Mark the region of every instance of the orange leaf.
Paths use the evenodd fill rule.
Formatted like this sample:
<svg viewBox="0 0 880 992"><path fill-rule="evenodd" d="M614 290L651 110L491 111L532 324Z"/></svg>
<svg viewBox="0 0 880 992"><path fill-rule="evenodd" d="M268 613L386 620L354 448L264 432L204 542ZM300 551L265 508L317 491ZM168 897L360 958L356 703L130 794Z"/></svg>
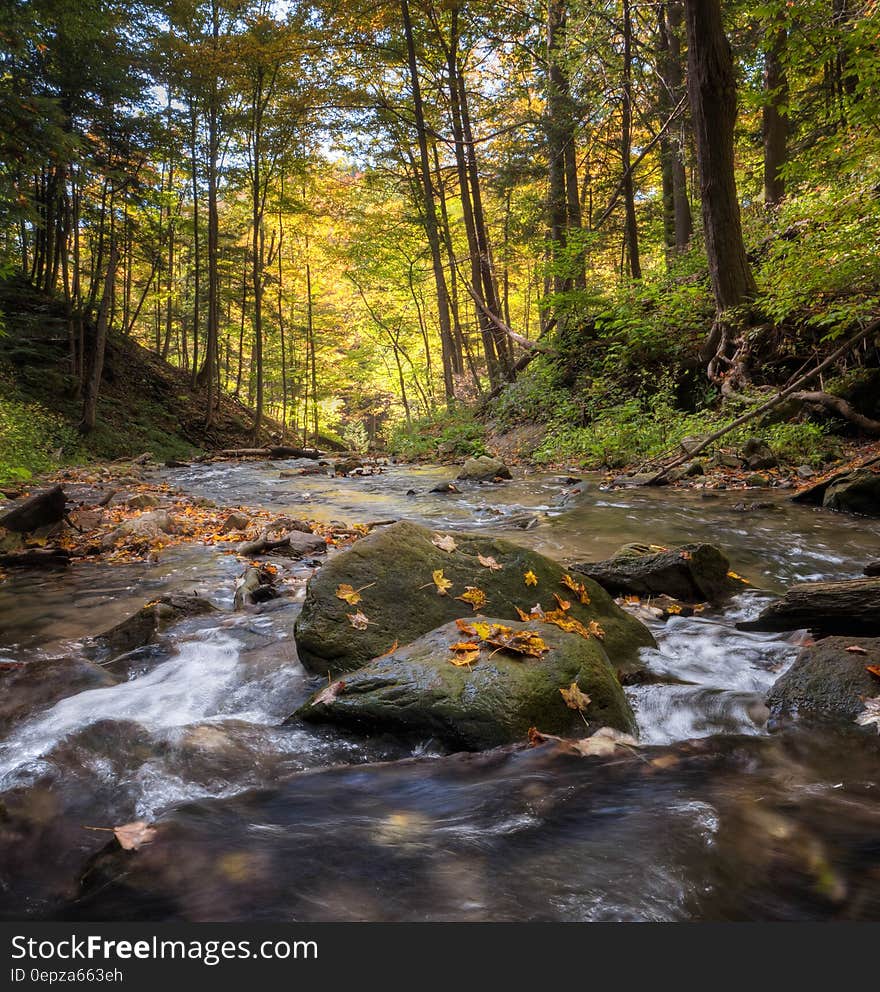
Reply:
<svg viewBox="0 0 880 992"><path fill-rule="evenodd" d="M563 698L568 708L575 710L582 711L586 710L591 702L591 698L579 688L576 682L572 682L568 688L560 688L559 691Z"/></svg>
<svg viewBox="0 0 880 992"><path fill-rule="evenodd" d="M459 652L453 656L449 660L454 666L459 667L467 666L479 660L480 654L480 649Z"/></svg>

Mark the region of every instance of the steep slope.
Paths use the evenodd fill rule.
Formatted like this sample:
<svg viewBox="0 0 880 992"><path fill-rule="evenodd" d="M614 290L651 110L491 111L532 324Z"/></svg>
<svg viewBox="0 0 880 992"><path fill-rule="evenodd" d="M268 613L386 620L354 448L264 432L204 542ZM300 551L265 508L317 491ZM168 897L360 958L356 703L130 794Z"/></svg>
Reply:
<svg viewBox="0 0 880 992"><path fill-rule="evenodd" d="M223 395L211 430L204 429L206 407L204 393L191 389L189 373L172 366L132 340L116 333L108 339L96 430L84 438L75 433L81 411L70 370L67 331L62 302L40 294L21 281L0 282L0 313L3 322L0 337L0 386L4 400L25 410L42 407L57 427L53 443L64 449L61 457L89 456L111 458L151 451L157 459L190 457L196 450L244 446L251 443L252 411L229 395ZM281 429L277 423L266 421L261 441Z"/></svg>

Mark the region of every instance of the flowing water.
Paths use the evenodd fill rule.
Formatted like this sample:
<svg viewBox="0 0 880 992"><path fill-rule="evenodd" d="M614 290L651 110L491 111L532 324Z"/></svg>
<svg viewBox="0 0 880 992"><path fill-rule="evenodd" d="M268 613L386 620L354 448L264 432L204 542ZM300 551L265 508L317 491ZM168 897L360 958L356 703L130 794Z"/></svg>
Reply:
<svg viewBox="0 0 880 992"><path fill-rule="evenodd" d="M0 662L88 654L87 639L167 592L199 592L222 610L181 624L167 643L138 650L112 667L120 682L74 694L18 723L0 746L0 797L7 811L0 824L0 913L8 918L491 920L863 919L880 917L880 799L877 782L878 742L864 733L840 734L803 726L768 733L763 697L797 652L796 638L739 632L734 626L793 581L857 576L866 559L880 557L880 523L805 508L763 493L602 492L597 481L538 473L449 495L429 492L453 470L396 466L364 478L280 477L281 463L212 463L163 473L175 486L225 505L263 506L282 514L352 523L408 518L442 531L481 531L508 537L566 562L600 559L631 540L665 545L706 540L721 546L755 588L722 610L653 625L659 648L646 654L649 667L677 682L628 688L643 744L661 746L611 761L576 759L538 749L449 756L432 740L363 739L284 722L318 684L298 663L292 631L311 567L302 563L289 575L293 595L251 612L230 612L237 559L201 545L166 550L155 564L79 564L63 573L17 573L0 586ZM146 846L123 871L83 870L108 837L102 829L136 819L164 821L163 843Z"/></svg>

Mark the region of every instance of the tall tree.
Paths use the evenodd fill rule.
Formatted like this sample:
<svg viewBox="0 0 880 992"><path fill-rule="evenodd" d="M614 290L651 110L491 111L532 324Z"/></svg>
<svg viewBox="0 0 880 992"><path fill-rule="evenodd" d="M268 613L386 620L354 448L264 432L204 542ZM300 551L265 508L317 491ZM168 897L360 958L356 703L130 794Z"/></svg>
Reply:
<svg viewBox="0 0 880 992"><path fill-rule="evenodd" d="M711 356L709 364L710 377L717 378L728 372L740 347L730 319L729 311L739 308L756 294L757 286L746 255L734 169L734 129L737 113L737 89L731 49L724 30L720 0L685 0L688 48L688 88L695 135L700 178L703 223L710 276L718 316L706 350Z"/></svg>

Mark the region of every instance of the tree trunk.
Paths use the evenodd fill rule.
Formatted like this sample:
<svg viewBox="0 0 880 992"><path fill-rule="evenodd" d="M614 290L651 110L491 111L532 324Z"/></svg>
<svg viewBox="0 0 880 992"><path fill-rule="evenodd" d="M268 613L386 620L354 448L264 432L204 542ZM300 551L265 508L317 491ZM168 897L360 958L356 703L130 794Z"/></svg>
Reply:
<svg viewBox="0 0 880 992"><path fill-rule="evenodd" d="M420 158L420 172L426 228L431 254L438 299L438 309L444 370L444 384L447 402L454 400L454 384L452 359L453 347L448 293L443 267L439 234L431 175L427 136L413 33L408 0L401 0L400 6L403 22Z"/></svg>
<svg viewBox="0 0 880 992"><path fill-rule="evenodd" d="M82 418L79 427L81 433L88 434L95 428L97 405L103 371L105 351L110 315L113 303L114 287L118 257L117 247L112 243L109 254L108 265L105 275L102 297L96 322L94 339L88 363L88 371L85 377Z"/></svg>
<svg viewBox="0 0 880 992"><path fill-rule="evenodd" d="M664 239L668 250L680 252L687 250L693 229L691 212L687 194L687 186L683 152L684 147L683 128L677 130L670 128L662 134L660 147L664 210ZM682 97L684 83L681 50L681 35L683 12L681 2L660 4L658 12L659 51L658 70L660 81L659 104L661 123L669 118Z"/></svg>
<svg viewBox="0 0 880 992"><path fill-rule="evenodd" d="M631 140L633 99L632 90L632 21L630 0L623 0L623 39L624 45L621 153L624 178L625 230L625 238L631 277L640 280L643 274L641 269L633 176L631 165Z"/></svg>
<svg viewBox="0 0 880 992"><path fill-rule="evenodd" d="M734 171L734 127L737 111L736 84L731 50L723 28L720 0L685 0L688 47L688 88L695 132L700 178L704 230L711 282L719 314L739 306L755 295L757 287L745 253Z"/></svg>
<svg viewBox="0 0 880 992"><path fill-rule="evenodd" d="M767 206L776 206L785 197L785 180L781 171L787 160L788 116L786 108L788 99L788 83L785 62L787 43L787 29L780 19L769 27L764 58L764 102L762 123L764 154L764 199Z"/></svg>

